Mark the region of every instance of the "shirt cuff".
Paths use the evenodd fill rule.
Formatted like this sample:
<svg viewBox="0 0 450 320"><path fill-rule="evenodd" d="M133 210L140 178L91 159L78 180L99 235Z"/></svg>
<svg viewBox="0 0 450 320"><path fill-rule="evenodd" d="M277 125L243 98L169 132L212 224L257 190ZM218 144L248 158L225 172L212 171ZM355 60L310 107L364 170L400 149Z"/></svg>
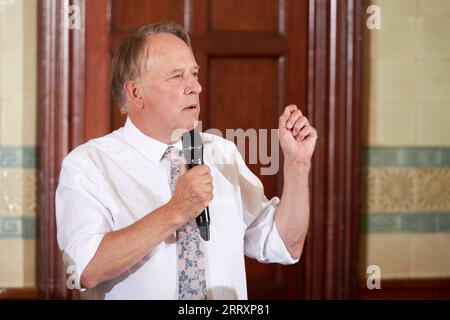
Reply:
<svg viewBox="0 0 450 320"><path fill-rule="evenodd" d="M272 230L269 235L267 243L267 247L266 250L270 251L269 255L273 261L284 265L288 265L297 263L300 259L293 259L280 236L275 221L274 221Z"/></svg>
<svg viewBox="0 0 450 320"><path fill-rule="evenodd" d="M71 289L78 289L81 291L87 290L81 286L81 276L86 267L94 256L103 238L104 234L95 234L89 236L89 238L85 240L80 243L75 245L66 252L64 252L64 264L69 277L72 277L74 284L74 288L68 288ZM67 282L68 286L70 285L70 282Z"/></svg>

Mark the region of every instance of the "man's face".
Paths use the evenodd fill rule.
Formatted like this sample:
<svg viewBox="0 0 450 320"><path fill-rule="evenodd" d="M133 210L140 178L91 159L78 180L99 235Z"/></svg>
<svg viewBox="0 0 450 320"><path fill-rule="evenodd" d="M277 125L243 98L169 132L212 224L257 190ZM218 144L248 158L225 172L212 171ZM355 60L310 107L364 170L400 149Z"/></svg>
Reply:
<svg viewBox="0 0 450 320"><path fill-rule="evenodd" d="M153 128L157 128L160 133L165 135L170 134L175 130L181 128L189 130L193 128L195 123L198 119L200 110L199 95L202 89L198 81L198 66L191 50L182 40L175 36L167 33L161 33L151 36L149 43L149 52L147 64L147 71L140 80L143 90L143 99L144 107L142 116L146 126L153 126Z"/></svg>

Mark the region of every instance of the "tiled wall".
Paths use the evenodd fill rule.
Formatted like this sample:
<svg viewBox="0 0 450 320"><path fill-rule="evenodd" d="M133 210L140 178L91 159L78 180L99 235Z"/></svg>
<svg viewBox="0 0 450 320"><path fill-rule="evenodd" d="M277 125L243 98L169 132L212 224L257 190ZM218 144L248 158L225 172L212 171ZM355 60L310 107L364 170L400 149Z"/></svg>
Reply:
<svg viewBox="0 0 450 320"><path fill-rule="evenodd" d="M376 1L366 1L366 5L377 4L381 10L381 30L365 30L364 85L363 96L364 132L366 168L363 175L366 196L362 206L363 215L360 268L361 277L366 277L366 267L373 264L381 267L382 279L404 278L450 277L450 58L450 0L380 0Z"/></svg>
<svg viewBox="0 0 450 320"><path fill-rule="evenodd" d="M37 0L0 0L0 7L0 287L29 287L35 285L35 247L36 181L36 94L37 83L36 79L37 47Z"/></svg>

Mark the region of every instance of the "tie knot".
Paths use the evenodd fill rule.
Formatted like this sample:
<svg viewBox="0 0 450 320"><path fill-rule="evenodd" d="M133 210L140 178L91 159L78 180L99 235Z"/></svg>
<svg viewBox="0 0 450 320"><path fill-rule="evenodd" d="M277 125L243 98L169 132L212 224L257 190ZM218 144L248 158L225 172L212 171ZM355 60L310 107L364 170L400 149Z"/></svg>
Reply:
<svg viewBox="0 0 450 320"><path fill-rule="evenodd" d="M182 155L182 151L177 148L173 146L168 146L163 155L163 159L166 158L167 158L171 161L177 160L181 160L180 159Z"/></svg>

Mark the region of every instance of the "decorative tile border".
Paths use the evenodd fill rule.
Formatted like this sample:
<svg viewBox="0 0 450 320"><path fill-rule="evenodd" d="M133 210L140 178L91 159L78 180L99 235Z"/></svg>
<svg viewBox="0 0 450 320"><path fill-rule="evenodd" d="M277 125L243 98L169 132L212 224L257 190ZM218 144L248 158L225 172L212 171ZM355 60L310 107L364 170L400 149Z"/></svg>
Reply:
<svg viewBox="0 0 450 320"><path fill-rule="evenodd" d="M361 231L368 233L435 233L439 232L446 233L450 232L450 212L446 212L444 213L370 213L362 216L361 225Z"/></svg>
<svg viewBox="0 0 450 320"><path fill-rule="evenodd" d="M36 213L36 198L37 194L36 187L36 168L0 168L0 213L6 216L23 216L24 213Z"/></svg>
<svg viewBox="0 0 450 320"><path fill-rule="evenodd" d="M366 147L364 152L365 168L362 175L362 185L366 199L362 200L362 210L361 231L371 233L419 233L450 232L450 147Z"/></svg>
<svg viewBox="0 0 450 320"><path fill-rule="evenodd" d="M36 219L33 217L12 217L0 216L0 239L20 239L18 238L27 239L35 239L36 235Z"/></svg>
<svg viewBox="0 0 450 320"><path fill-rule="evenodd" d="M409 168L387 167L370 167L364 169L362 173L362 187L363 189L362 212L450 212L450 168Z"/></svg>
<svg viewBox="0 0 450 320"><path fill-rule="evenodd" d="M450 147L366 147L364 151L364 162L366 166L373 167L425 167L429 168L440 167L450 167Z"/></svg>
<svg viewBox="0 0 450 320"><path fill-rule="evenodd" d="M0 168L35 168L37 164L37 147L24 147L4 146L0 146Z"/></svg>

